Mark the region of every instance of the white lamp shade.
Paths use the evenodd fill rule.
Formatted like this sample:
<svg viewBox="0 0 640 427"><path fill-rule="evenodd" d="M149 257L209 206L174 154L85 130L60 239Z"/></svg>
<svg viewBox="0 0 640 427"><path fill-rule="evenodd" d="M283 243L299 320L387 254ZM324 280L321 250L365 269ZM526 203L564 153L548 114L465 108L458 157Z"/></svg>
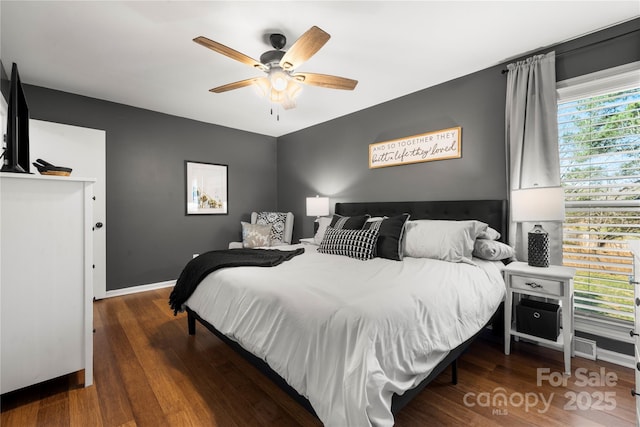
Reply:
<svg viewBox="0 0 640 427"><path fill-rule="evenodd" d="M327 216L329 213L329 197L306 197L306 212L307 216Z"/></svg>
<svg viewBox="0 0 640 427"><path fill-rule="evenodd" d="M513 190L511 194L511 207L512 221L518 222L564 221L565 217L564 200L564 192L562 187L537 187L517 190Z"/></svg>

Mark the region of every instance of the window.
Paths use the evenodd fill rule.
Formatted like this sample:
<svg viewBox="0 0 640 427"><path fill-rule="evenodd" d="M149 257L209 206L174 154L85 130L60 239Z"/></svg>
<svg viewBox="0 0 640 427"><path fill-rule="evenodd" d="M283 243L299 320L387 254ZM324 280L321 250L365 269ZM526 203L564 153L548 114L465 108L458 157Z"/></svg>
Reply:
<svg viewBox="0 0 640 427"><path fill-rule="evenodd" d="M633 272L633 258L624 240L640 238L640 68L637 63L622 68L558 83L558 120L561 181L564 188L566 217L563 232L563 263L577 269L575 281L575 304L576 314L621 321L633 321L633 288L629 283L629 277Z"/></svg>

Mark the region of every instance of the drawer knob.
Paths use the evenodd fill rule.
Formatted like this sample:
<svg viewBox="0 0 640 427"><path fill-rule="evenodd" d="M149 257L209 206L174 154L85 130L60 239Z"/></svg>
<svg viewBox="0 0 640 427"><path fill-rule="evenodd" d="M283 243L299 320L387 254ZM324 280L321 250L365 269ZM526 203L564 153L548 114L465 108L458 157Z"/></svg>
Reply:
<svg viewBox="0 0 640 427"><path fill-rule="evenodd" d="M525 282L526 285L529 286L534 289L540 288L544 287L543 286L534 282Z"/></svg>

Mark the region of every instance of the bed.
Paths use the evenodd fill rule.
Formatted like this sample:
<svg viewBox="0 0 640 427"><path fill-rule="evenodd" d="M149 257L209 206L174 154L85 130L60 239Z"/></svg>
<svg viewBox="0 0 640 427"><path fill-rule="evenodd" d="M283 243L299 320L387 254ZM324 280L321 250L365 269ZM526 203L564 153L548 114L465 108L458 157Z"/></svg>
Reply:
<svg viewBox="0 0 640 427"><path fill-rule="evenodd" d="M505 296L499 261L474 258L458 262L405 255L401 261L377 257L364 261L321 251L327 247L310 245L294 245L277 249L304 252L270 268L240 267L219 269L206 275L182 306L187 311L189 333L194 334L197 320L244 356L328 426L359 425L393 426L393 415L449 365L455 366L455 361L492 319ZM481 222L501 236L507 236L506 200L478 200L470 201L336 203L335 214L352 219L365 214L378 218L410 214L411 226L426 224L430 227L439 222L418 220L448 220L440 224Z"/></svg>

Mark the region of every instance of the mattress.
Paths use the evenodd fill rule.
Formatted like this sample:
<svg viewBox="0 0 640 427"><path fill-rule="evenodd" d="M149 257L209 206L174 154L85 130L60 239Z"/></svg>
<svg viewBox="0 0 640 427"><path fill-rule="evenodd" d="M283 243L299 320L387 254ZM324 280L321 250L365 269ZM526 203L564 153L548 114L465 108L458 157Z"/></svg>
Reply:
<svg viewBox="0 0 640 427"><path fill-rule="evenodd" d="M225 268L208 274L185 304L221 332L264 361L310 402L321 421L327 426L392 426L391 400L394 393L401 394L421 382L450 351L477 333L490 319L504 297L505 289L500 270L502 263L473 259L474 263L454 263L430 259L405 257L402 262L379 258L363 261L342 256L317 253L314 245L294 245L277 249L284 250L304 247L306 252L274 268L246 267Z"/></svg>

